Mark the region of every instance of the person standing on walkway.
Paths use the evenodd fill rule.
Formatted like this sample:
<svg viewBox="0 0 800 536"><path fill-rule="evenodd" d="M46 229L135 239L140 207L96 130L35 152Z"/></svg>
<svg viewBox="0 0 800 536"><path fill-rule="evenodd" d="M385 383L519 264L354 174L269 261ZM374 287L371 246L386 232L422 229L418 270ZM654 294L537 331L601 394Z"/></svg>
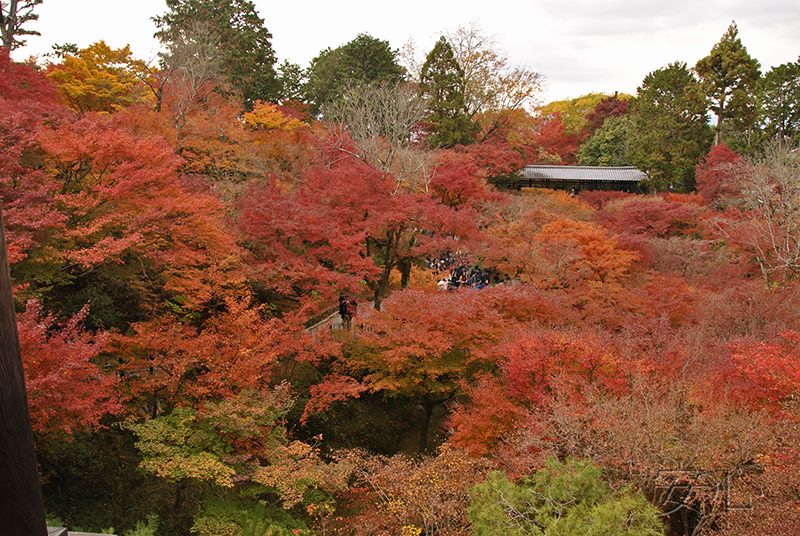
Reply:
<svg viewBox="0 0 800 536"><path fill-rule="evenodd" d="M343 329L349 330L350 328L352 317L349 310L349 298L345 295L340 295L339 300L339 314L342 321L342 325Z"/></svg>
<svg viewBox="0 0 800 536"><path fill-rule="evenodd" d="M358 305L355 296L349 295L346 304L346 311L348 318L347 325L345 329L350 329L351 327L352 319L357 316Z"/></svg>

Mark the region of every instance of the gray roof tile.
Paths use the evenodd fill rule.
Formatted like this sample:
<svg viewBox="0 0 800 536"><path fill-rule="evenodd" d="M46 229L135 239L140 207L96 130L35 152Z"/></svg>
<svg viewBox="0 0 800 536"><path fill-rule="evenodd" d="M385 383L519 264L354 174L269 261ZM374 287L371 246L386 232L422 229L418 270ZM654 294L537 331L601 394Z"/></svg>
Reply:
<svg viewBox="0 0 800 536"><path fill-rule="evenodd" d="M646 177L645 173L632 166L620 167L574 166L534 165L529 165L522 169L523 177L527 179L575 180L596 181L624 181L637 182Z"/></svg>

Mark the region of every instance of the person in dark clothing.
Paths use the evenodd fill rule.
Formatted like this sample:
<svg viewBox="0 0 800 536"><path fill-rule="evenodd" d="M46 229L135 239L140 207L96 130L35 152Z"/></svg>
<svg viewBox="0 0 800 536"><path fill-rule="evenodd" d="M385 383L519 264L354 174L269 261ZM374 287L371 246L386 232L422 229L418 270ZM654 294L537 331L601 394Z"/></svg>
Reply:
<svg viewBox="0 0 800 536"><path fill-rule="evenodd" d="M353 318L357 316L358 305L355 296L348 296L347 305L347 313L349 316L349 320L351 324ZM347 329L350 329L351 325L348 325Z"/></svg>
<svg viewBox="0 0 800 536"><path fill-rule="evenodd" d="M339 298L339 313L342 320L342 324L343 328L349 330L351 325L352 317L350 310L348 297L342 294Z"/></svg>
<svg viewBox="0 0 800 536"><path fill-rule="evenodd" d="M339 313L342 320L342 327L347 330L351 329L352 324L352 320L357 314L358 305L355 296L349 295L341 295L339 298Z"/></svg>

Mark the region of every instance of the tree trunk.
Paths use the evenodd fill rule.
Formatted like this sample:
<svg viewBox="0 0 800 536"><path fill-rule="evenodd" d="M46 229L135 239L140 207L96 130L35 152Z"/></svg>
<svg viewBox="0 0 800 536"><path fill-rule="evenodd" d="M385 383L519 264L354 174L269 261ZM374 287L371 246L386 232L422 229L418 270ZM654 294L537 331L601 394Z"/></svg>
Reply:
<svg viewBox="0 0 800 536"><path fill-rule="evenodd" d="M382 299L388 294L388 289L390 276L393 266L387 264L382 271L380 279L374 283L374 309L379 311L381 308Z"/></svg>
<svg viewBox="0 0 800 536"><path fill-rule="evenodd" d="M374 310L380 310L382 299L388 295L389 282L392 269L396 266L396 250L400 239L401 231L389 231L387 234L387 243L386 243L384 267L379 280L375 282L373 286L374 294Z"/></svg>
<svg viewBox="0 0 800 536"><path fill-rule="evenodd" d="M423 417L420 425L419 448L418 454L421 456L427 452L428 446L428 440L430 424L434 408L449 401L457 394L457 389L452 391L443 393L439 398L433 398L429 392L422 396L422 401Z"/></svg>
<svg viewBox="0 0 800 536"><path fill-rule="evenodd" d="M719 106L715 136L715 145L719 146L722 142L722 132L723 120L725 111L723 97L722 97L720 101Z"/></svg>
<svg viewBox="0 0 800 536"><path fill-rule="evenodd" d="M436 404L430 400L426 395L422 402L423 414L420 426L420 430L418 450L418 454L421 456L427 452L428 434L433 410Z"/></svg>
<svg viewBox="0 0 800 536"><path fill-rule="evenodd" d="M0 215L0 535L47 535L46 520L42 499L31 424L13 300L7 253L1 214Z"/></svg>
<svg viewBox="0 0 800 536"><path fill-rule="evenodd" d="M409 288L410 284L410 277L412 265L411 259L403 259L400 264L401 276L401 288L405 289Z"/></svg>
<svg viewBox="0 0 800 536"><path fill-rule="evenodd" d="M179 512L183 508L185 496L185 492L187 485L185 480L178 480L176 483L176 490L175 499L173 507L174 512Z"/></svg>
<svg viewBox="0 0 800 536"><path fill-rule="evenodd" d="M156 92L156 105L155 109L156 113L161 113L162 109L163 95L163 84L160 84Z"/></svg>
<svg viewBox="0 0 800 536"><path fill-rule="evenodd" d="M0 37L2 41L2 46L10 53L12 49L14 40L14 20L16 16L16 8L17 0L10 0L8 7L8 17L4 16L1 5L0 7Z"/></svg>

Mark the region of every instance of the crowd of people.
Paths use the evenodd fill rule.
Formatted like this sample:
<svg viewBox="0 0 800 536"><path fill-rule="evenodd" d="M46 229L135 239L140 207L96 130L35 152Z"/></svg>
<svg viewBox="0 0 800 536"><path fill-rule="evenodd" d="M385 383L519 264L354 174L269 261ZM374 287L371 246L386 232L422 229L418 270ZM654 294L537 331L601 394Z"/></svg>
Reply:
<svg viewBox="0 0 800 536"><path fill-rule="evenodd" d="M460 288L479 290L488 286L504 283L498 276L471 264L467 256L458 252L454 254L448 252L439 258L433 259L426 259L426 268L431 271L437 276L442 276L438 281L437 288L441 291L453 291ZM350 330L352 326L352 322L357 314L358 306L355 296L348 294L342 294L339 298L338 308L342 322L341 329Z"/></svg>
<svg viewBox="0 0 800 536"><path fill-rule="evenodd" d="M479 290L491 284L497 284L501 282L499 277L471 264L469 259L465 254L447 252L440 258L426 260L426 267L431 270L437 275L444 275L438 281L437 288L442 291L450 291L461 288L466 288Z"/></svg>
<svg viewBox="0 0 800 536"><path fill-rule="evenodd" d="M456 266L447 275L438 281L437 288L443 291L451 291L461 288L465 288L479 290L491 284L498 284L500 281L498 276L491 276L488 272L476 267Z"/></svg>

